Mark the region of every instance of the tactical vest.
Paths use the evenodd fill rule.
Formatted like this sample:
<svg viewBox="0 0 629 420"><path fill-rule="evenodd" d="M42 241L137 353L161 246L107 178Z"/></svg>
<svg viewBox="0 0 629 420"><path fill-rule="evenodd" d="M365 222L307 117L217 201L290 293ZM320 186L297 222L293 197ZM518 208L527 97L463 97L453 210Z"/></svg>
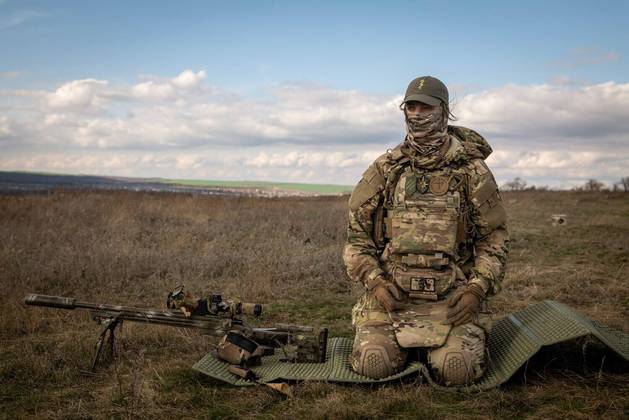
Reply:
<svg viewBox="0 0 629 420"><path fill-rule="evenodd" d="M397 170L391 171L384 194L382 232L384 251L382 255L383 267L400 287L408 293L410 298L437 300L446 295L452 288L457 280L465 282L465 277L457 263L460 258L459 251L469 237L467 230L467 176L463 170L448 167L435 170L414 170L408 162L401 161Z"/></svg>
<svg viewBox="0 0 629 420"><path fill-rule="evenodd" d="M460 201L460 191L450 189L450 175L446 172L419 173L408 169L401 175L393 193L393 200L388 212L390 231L390 249L393 254L428 254L441 253L451 256L457 255L457 232Z"/></svg>

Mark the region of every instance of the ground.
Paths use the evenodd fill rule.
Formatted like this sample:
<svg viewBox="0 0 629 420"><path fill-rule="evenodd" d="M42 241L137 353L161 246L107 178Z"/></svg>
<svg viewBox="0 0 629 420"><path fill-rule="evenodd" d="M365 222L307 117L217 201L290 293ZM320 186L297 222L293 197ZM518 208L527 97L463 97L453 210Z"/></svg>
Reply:
<svg viewBox="0 0 629 420"><path fill-rule="evenodd" d="M27 307L22 302L27 292L76 297L86 301L163 308L167 292L180 282L195 294L219 291L228 296L266 304L262 323L281 322L329 326L333 336L351 336L350 310L360 291L347 280L341 256L345 235L347 197L287 198L212 197L162 193L59 191L52 194L0 196L0 284L5 294L0 310L0 417L85 418L225 418L326 418L409 417L420 418L621 418L629 413L629 373L607 363L586 368L568 363L556 349L535 360L501 388L475 395L445 393L413 380L375 386L302 383L294 385L294 399L264 387L232 388L202 376L189 368L212 348L211 339L196 333L164 327L125 324L117 361L94 374L88 372L93 345L99 330L86 312ZM503 194L509 213L512 248L503 290L491 303L497 317L545 299L554 299L612 327L629 332L629 287L626 281L629 252L629 193L520 192ZM551 214L567 214L567 225L551 226Z"/></svg>

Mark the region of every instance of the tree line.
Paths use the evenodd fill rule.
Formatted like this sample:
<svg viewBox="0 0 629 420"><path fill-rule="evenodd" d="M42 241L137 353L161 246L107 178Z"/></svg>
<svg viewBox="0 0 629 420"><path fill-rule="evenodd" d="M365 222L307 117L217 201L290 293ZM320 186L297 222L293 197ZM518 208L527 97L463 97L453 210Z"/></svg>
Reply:
<svg viewBox="0 0 629 420"><path fill-rule="evenodd" d="M620 192L619 191L629 192L629 176L623 177L619 181L612 184L611 189L603 183L595 179L588 179L583 185L572 188L573 191L585 191L589 192L608 191ZM545 191L551 189L547 186L542 186L528 185L527 181L520 177L516 177L511 181L505 183L501 186L501 190L506 191L523 191L540 190Z"/></svg>

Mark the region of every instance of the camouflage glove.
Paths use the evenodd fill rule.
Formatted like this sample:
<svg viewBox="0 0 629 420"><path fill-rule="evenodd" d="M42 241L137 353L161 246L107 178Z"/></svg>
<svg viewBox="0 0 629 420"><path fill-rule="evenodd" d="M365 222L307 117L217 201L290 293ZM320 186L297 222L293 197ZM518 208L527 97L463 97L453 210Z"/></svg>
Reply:
<svg viewBox="0 0 629 420"><path fill-rule="evenodd" d="M386 280L382 276L378 276L374 281L367 285L368 293L371 293L385 310L389 312L403 308L403 303L404 295L401 289L395 284Z"/></svg>
<svg viewBox="0 0 629 420"><path fill-rule="evenodd" d="M485 296L484 292L480 286L476 284L470 284L466 287L457 288L447 301L448 308L446 324L451 324L455 327L476 320L481 307L481 303Z"/></svg>

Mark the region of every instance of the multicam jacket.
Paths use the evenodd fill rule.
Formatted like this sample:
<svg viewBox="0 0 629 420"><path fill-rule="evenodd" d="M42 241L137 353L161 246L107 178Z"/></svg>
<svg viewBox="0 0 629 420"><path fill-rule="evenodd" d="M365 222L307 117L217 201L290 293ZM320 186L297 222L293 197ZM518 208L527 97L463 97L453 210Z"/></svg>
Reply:
<svg viewBox="0 0 629 420"><path fill-rule="evenodd" d="M413 168L411 150L401 145L377 158L367 170L353 191L349 203L348 237L343 256L351 280L364 283L368 290L381 276L393 280L413 297L435 300L440 299L453 287L469 282L478 283L488 295L498 293L504 274L509 238L506 226L506 213L494 178L483 160L492 152L491 147L478 133L463 127L449 126L450 146L445 154L444 163L437 169Z"/></svg>

